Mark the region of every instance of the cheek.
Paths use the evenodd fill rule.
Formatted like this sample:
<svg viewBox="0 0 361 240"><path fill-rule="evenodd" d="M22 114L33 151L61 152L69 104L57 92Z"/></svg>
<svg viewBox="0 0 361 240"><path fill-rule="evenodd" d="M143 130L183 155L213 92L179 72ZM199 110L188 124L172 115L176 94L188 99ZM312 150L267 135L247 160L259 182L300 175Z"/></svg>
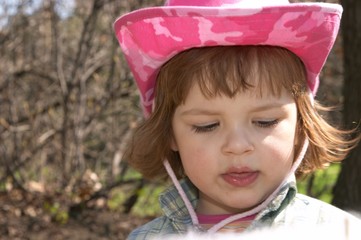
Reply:
<svg viewBox="0 0 361 240"><path fill-rule="evenodd" d="M182 164L187 175L191 174L192 173L196 173L208 166L209 166L210 162L210 157L209 150L206 149L208 148L203 148L191 146L188 146L188 148L180 148L183 149L179 151L182 163Z"/></svg>
<svg viewBox="0 0 361 240"><path fill-rule="evenodd" d="M274 140L268 143L269 148L274 150L271 150L276 154L278 154L282 156L287 155L288 155L293 152L294 144L292 141L285 141L274 139Z"/></svg>
<svg viewBox="0 0 361 240"><path fill-rule="evenodd" d="M265 141L263 152L264 156L272 157L272 159L277 159L278 163L282 165L292 165L294 156L294 143L291 138L287 139L279 138L270 138Z"/></svg>
<svg viewBox="0 0 361 240"><path fill-rule="evenodd" d="M291 164L292 166L294 156L293 145L288 145L286 146L280 147L276 147L271 150L270 151L270 155L272 155L274 159L276 159L280 166L291 167Z"/></svg>
<svg viewBox="0 0 361 240"><path fill-rule="evenodd" d="M273 139L274 148L281 154L285 157L293 156L295 145L296 137L295 130L296 132L296 128L293 124L289 124L291 125L286 129L290 129L288 130L282 131L278 136L277 138Z"/></svg>

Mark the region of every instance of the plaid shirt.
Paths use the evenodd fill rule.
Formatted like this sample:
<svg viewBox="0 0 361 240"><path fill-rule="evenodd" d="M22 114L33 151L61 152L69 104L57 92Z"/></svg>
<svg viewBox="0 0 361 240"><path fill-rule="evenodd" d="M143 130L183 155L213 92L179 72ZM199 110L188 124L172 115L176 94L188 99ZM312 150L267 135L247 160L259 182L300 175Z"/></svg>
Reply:
<svg viewBox="0 0 361 240"><path fill-rule="evenodd" d="M358 221L358 220L349 214L333 206L310 197L297 193L296 182L294 176L280 191L273 201L262 211L258 214L256 218L246 230L249 231L265 227L301 226L305 225L309 226L313 226L321 224L344 224L345 218ZM170 186L166 191L161 194L159 199L164 215L136 229L128 236L128 240L156 239L157 236L162 236L170 234L180 234L185 233L190 230L195 230L192 224L191 218L185 205L174 186ZM195 209L198 198L198 191L189 180L185 179L181 181L182 188Z"/></svg>

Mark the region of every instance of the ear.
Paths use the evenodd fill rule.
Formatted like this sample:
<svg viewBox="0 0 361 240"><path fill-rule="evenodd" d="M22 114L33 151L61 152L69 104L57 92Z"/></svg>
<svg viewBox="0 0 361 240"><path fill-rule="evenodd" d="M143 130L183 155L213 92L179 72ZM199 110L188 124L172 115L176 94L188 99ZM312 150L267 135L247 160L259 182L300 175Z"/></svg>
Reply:
<svg viewBox="0 0 361 240"><path fill-rule="evenodd" d="M178 151L178 146L176 140L175 141L174 136L171 136L170 143L170 148L174 151Z"/></svg>
<svg viewBox="0 0 361 240"><path fill-rule="evenodd" d="M303 130L302 130L300 122L302 120L298 119L296 125L294 140L294 146L298 146L297 145L301 144L303 136L304 136Z"/></svg>
<svg viewBox="0 0 361 240"><path fill-rule="evenodd" d="M299 144L300 140L299 141L300 136L298 132L299 131L296 131L294 139L294 146L297 146Z"/></svg>

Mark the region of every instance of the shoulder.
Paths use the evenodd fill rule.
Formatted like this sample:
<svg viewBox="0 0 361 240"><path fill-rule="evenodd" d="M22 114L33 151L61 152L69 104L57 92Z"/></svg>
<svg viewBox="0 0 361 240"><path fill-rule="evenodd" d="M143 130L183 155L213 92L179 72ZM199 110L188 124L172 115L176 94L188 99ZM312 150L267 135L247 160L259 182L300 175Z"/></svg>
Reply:
<svg viewBox="0 0 361 240"><path fill-rule="evenodd" d="M161 216L139 227L131 232L127 238L127 240L136 240L151 239L156 237L157 236L165 234L169 234L173 232L173 227L172 227L168 218L164 216Z"/></svg>
<svg viewBox="0 0 361 240"><path fill-rule="evenodd" d="M314 198L301 194L297 194L295 200L295 205L299 205L301 208L308 209L321 217L325 217L318 220L322 220L327 221L329 217L330 218L334 219L334 217L348 217L352 216L351 214L345 211L330 204Z"/></svg>
<svg viewBox="0 0 361 240"><path fill-rule="evenodd" d="M356 222L361 223L358 219L349 213L338 208L332 205L311 197L301 194L297 194L295 197L279 216L278 219L279 222L286 225L311 224L321 225L324 224L343 224L347 221Z"/></svg>

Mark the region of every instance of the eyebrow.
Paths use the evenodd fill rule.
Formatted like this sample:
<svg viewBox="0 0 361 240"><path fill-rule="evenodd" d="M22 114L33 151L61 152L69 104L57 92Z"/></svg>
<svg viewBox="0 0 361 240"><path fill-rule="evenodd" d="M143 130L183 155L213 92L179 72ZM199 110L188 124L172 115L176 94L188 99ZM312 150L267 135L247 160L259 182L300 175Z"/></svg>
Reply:
<svg viewBox="0 0 361 240"><path fill-rule="evenodd" d="M181 112L180 116L195 115L206 115L210 116L219 114L219 112L211 109L196 108L192 108ZM251 108L250 112L260 112L278 108L282 108L281 109L285 107L285 105L287 105L290 103L280 103L276 102L278 103L269 103L263 104L259 106L253 107Z"/></svg>
<svg viewBox="0 0 361 240"><path fill-rule="evenodd" d="M192 108L193 109L186 110L182 112L181 111L181 116L190 115L217 115L218 113L218 112L206 109Z"/></svg>

